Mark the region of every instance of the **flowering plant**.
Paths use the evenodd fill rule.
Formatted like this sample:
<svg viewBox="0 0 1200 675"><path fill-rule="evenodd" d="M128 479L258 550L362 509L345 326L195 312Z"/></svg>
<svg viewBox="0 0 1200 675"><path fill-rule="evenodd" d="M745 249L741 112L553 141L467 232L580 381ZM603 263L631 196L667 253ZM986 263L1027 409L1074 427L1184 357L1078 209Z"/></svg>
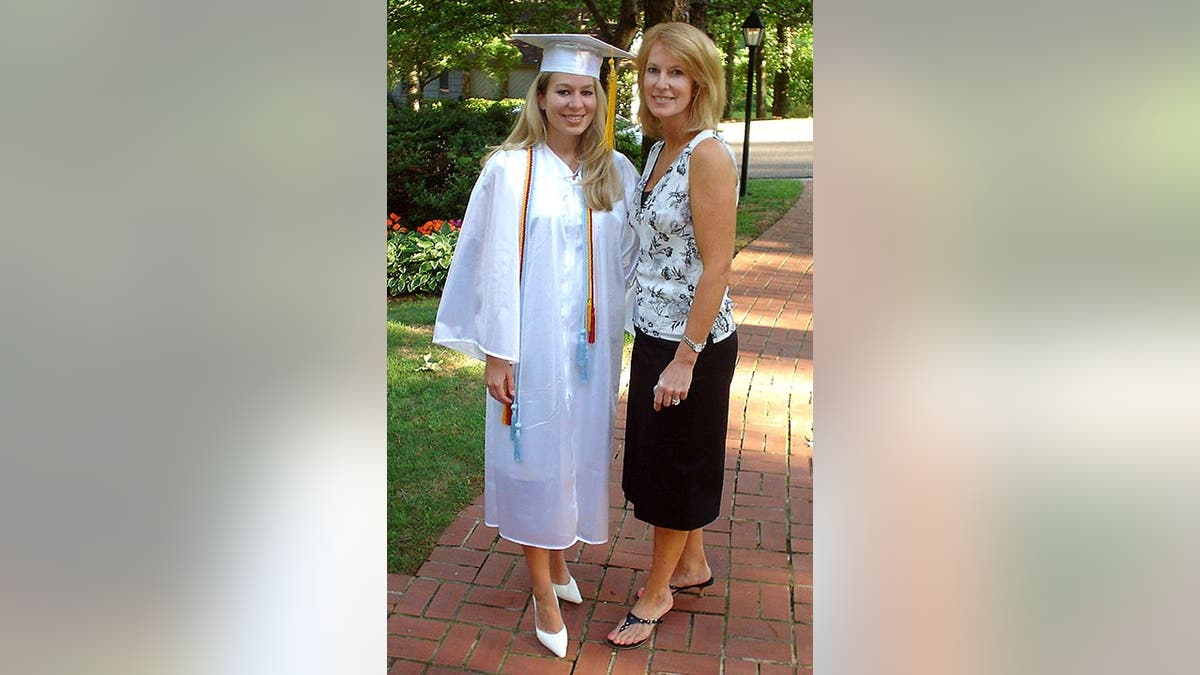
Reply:
<svg viewBox="0 0 1200 675"><path fill-rule="evenodd" d="M394 234L405 234L409 232L409 229L401 226L400 219L398 215L394 213L389 213L387 221L387 229L389 238Z"/></svg>
<svg viewBox="0 0 1200 675"><path fill-rule="evenodd" d="M413 230L402 226L400 217L394 213L390 213L387 222L387 228L389 236L414 232L421 235L430 235L436 232L457 233L461 228L462 219L436 220L430 220Z"/></svg>
<svg viewBox="0 0 1200 675"><path fill-rule="evenodd" d="M414 230L400 226L399 216L390 214L388 220L389 239L387 249L387 280L388 294L394 296L417 292L440 292L444 286L461 227L461 219L441 220L429 220Z"/></svg>
<svg viewBox="0 0 1200 675"><path fill-rule="evenodd" d="M432 220L425 223L416 230L421 234L426 235L445 230L452 232L458 232L461 228L461 219L452 219L450 220Z"/></svg>

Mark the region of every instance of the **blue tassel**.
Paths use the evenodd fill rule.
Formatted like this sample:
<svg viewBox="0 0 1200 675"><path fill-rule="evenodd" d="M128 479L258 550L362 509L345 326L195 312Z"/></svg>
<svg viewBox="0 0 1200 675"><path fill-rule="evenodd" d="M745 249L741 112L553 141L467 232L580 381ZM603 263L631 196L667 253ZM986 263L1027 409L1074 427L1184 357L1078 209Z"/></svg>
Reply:
<svg viewBox="0 0 1200 675"><path fill-rule="evenodd" d="M513 442L514 448L513 454L514 462L521 463L520 436L521 425L519 417L519 409L515 397L512 406L512 416L510 428L510 437Z"/></svg>
<svg viewBox="0 0 1200 675"><path fill-rule="evenodd" d="M577 350L577 362L579 366L582 380L587 382L588 376L588 353L587 349L588 343L588 333L586 329L581 329L580 334L580 339Z"/></svg>

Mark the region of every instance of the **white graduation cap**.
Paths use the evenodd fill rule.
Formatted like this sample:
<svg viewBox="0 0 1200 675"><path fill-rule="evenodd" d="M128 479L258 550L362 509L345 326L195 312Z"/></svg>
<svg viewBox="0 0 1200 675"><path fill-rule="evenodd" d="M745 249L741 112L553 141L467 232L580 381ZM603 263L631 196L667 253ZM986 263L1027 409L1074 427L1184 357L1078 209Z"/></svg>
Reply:
<svg viewBox="0 0 1200 675"><path fill-rule="evenodd" d="M609 44L592 36L580 34L514 34L510 37L540 47L544 50L539 72L554 72L590 76L598 79L603 58L633 58L633 54Z"/></svg>

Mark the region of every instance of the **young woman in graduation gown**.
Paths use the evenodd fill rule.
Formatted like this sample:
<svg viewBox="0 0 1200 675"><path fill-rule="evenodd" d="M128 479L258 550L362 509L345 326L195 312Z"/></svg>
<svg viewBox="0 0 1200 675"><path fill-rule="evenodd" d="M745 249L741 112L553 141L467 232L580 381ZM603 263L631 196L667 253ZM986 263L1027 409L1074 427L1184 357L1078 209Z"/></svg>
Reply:
<svg viewBox="0 0 1200 675"><path fill-rule="evenodd" d="M435 325L434 342L485 361L486 402L484 523L499 528L500 536L522 546L532 583L536 636L551 652L565 657L568 637L557 599L578 603L583 599L566 565L564 550L579 542L596 545L608 541L609 473L626 304L638 242L625 217L639 176L627 157L611 150L611 127L606 129L606 97L597 77L601 57L630 55L586 36L515 36L545 48L541 70L510 136L487 157L470 199Z"/></svg>

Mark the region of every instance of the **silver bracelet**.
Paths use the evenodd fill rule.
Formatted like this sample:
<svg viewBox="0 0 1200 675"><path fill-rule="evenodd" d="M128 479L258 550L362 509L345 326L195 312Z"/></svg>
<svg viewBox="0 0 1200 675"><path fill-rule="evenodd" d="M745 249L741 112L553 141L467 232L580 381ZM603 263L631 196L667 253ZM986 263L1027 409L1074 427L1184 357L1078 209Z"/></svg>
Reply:
<svg viewBox="0 0 1200 675"><path fill-rule="evenodd" d="M705 346L703 343L699 344L694 341L685 334L682 336L682 340L697 354L701 353Z"/></svg>

